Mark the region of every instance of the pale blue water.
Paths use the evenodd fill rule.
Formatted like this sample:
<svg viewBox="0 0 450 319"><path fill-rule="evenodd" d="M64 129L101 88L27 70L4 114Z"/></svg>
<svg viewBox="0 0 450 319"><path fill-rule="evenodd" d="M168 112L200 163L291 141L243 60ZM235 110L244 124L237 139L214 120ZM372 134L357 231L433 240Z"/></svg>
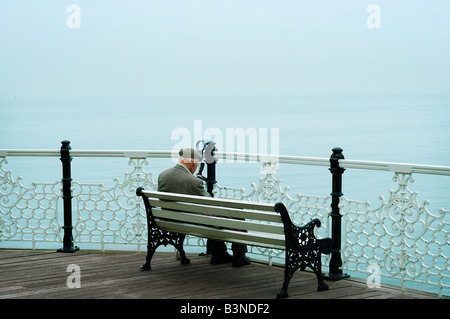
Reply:
<svg viewBox="0 0 450 319"><path fill-rule="evenodd" d="M290 97L207 97L136 99L42 99L24 99L20 98L0 99L0 149L59 149L61 140L70 140L72 149L117 149L130 150L171 149L182 139L171 134L177 129L182 128L189 131L194 145L194 120L201 120L203 134L210 128L216 128L223 133L222 141L226 144L226 129L262 129L279 129L279 154L329 158L333 146L343 147L346 159L428 164L450 166L450 148L447 141L450 136L450 94L434 94L340 95L334 94ZM293 194L297 192L320 195L328 195L330 191L331 175L325 167L281 165L276 176L282 179L283 185L289 185ZM344 173L344 195L354 199L377 201L378 195L388 195L388 190L395 187L391 173L349 170ZM106 182L119 175L128 167L126 160L120 159L95 161L75 158L73 178L85 182L97 181L106 177ZM420 199L430 199L433 208L450 208L448 193L450 181L447 177L416 175L411 188L420 192ZM249 188L250 182L258 182L259 164L222 163L217 165L217 181L223 185ZM20 162L26 169L16 173L26 180L39 180L49 178L49 171L53 171L56 179L60 178L60 160L35 158L31 159L14 158L9 160L11 167ZM156 174L173 162L155 159L147 169ZM239 151L228 147L217 142L219 149L226 151ZM270 151L271 139L266 139Z"/></svg>

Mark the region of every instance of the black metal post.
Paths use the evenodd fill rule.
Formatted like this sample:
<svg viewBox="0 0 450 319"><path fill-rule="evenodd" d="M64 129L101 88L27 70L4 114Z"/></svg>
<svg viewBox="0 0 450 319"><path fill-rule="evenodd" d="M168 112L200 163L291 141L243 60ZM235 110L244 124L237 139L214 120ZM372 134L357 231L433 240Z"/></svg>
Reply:
<svg viewBox="0 0 450 319"><path fill-rule="evenodd" d="M71 148L70 145L70 141L65 140L60 143L62 143L61 150L60 149L63 174L62 181L63 193L64 221L64 227L63 248L56 250L59 252L68 252L72 253L80 249L74 245L72 233L73 226L72 225L72 199L71 184L72 180L71 175L71 159L70 152Z"/></svg>
<svg viewBox="0 0 450 319"><path fill-rule="evenodd" d="M212 141L198 141L203 143L203 148L201 151L204 157L207 167L207 177L202 179L206 182L207 186L207 192L214 198L213 191L213 186L217 183L216 178L216 165L217 161L214 155L217 148L215 147L216 143ZM203 162L200 171L200 177L203 169L204 165Z"/></svg>
<svg viewBox="0 0 450 319"><path fill-rule="evenodd" d="M332 280L337 280L350 277L348 275L343 273L341 268L342 264L341 253L341 220L342 216L339 209L340 197L343 195L342 190L342 176L345 170L339 166L339 160L344 158L343 149L338 147L332 149L333 152L330 158L330 171L332 175L332 201L331 206L332 210L330 215L332 220L332 235L333 245L329 267L329 275L325 278Z"/></svg>
<svg viewBox="0 0 450 319"><path fill-rule="evenodd" d="M207 177L206 181L207 185L207 192L212 196L210 197L214 197L213 192L214 183L215 184L217 183L216 178L216 163L215 161L211 163L207 163Z"/></svg>

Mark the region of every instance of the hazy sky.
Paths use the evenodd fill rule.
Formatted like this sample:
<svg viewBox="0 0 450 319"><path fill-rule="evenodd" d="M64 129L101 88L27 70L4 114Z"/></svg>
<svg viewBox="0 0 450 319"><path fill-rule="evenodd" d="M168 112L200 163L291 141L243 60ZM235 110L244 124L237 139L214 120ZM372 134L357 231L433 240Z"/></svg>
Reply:
<svg viewBox="0 0 450 319"><path fill-rule="evenodd" d="M27 96L59 97L70 96L140 96L198 94L289 94L319 92L385 92L450 91L450 0L444 0L174 0L0 0L0 97ZM378 10L368 10L373 3ZM81 11L72 10L74 3Z"/></svg>

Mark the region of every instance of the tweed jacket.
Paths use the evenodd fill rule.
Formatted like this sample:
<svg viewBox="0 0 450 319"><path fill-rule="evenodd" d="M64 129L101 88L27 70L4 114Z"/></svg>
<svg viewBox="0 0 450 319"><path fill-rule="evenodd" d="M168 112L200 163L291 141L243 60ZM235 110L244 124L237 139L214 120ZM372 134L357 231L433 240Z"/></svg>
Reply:
<svg viewBox="0 0 450 319"><path fill-rule="evenodd" d="M158 186L157 190L164 192L170 192L183 194L190 195L205 196L210 197L210 194L205 191L203 181L190 173L187 168L186 168L180 164L176 164L175 166L160 173L158 180Z"/></svg>

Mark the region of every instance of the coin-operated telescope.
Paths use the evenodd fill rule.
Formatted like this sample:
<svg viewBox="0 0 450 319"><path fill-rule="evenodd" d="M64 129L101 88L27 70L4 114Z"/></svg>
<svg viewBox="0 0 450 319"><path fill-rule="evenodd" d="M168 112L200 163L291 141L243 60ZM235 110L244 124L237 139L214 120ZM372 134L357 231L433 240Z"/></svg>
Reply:
<svg viewBox="0 0 450 319"><path fill-rule="evenodd" d="M203 160L200 164L199 170L197 174L197 177L205 181L207 185L207 191L213 198L213 192L212 192L214 185L217 183L216 178L216 167L217 159L215 153L218 149L215 147L216 143L212 141L199 140L196 144L196 148L203 156ZM205 178L202 174L206 163L207 169L207 177Z"/></svg>

